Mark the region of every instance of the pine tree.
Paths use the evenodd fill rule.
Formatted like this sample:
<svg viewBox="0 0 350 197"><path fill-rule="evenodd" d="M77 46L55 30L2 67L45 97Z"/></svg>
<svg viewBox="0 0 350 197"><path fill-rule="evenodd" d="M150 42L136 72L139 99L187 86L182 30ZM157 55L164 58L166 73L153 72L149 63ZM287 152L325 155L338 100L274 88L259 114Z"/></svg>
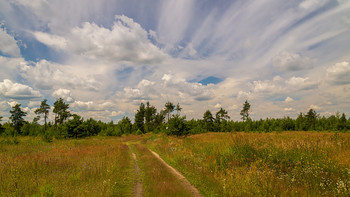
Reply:
<svg viewBox="0 0 350 197"><path fill-rule="evenodd" d="M204 113L203 118L203 120L205 124L206 129L208 130L206 131L213 131L213 125L214 119L212 113L211 114L210 110L208 110Z"/></svg>
<svg viewBox="0 0 350 197"><path fill-rule="evenodd" d="M242 120L245 121L249 119L250 107L251 107L249 101L248 103L247 99L243 105L243 107L240 113L241 117L242 115Z"/></svg>
<svg viewBox="0 0 350 197"><path fill-rule="evenodd" d="M145 105L142 103L141 103L139 108L137 112L135 114L135 131L140 130L143 132L144 132L144 128L145 114Z"/></svg>
<svg viewBox="0 0 350 197"><path fill-rule="evenodd" d="M46 103L47 101L45 98L41 103L40 108L36 109L35 112L35 113L39 115L42 114L44 115L45 129L46 132L47 119L49 112L50 106Z"/></svg>
<svg viewBox="0 0 350 197"><path fill-rule="evenodd" d="M175 105L171 102L168 101L165 105L165 109L168 115L168 121L169 121L171 114L174 110L175 109Z"/></svg>
<svg viewBox="0 0 350 197"><path fill-rule="evenodd" d="M53 112L56 114L55 119L55 123L57 126L57 122L58 122L60 126L67 118L71 116L70 111L68 111L69 107L69 104L66 104L61 97L55 101L54 106Z"/></svg>
<svg viewBox="0 0 350 197"><path fill-rule="evenodd" d="M19 133L21 128L25 122L23 118L23 117L27 115L27 113L22 111L21 106L21 104L17 104L11 108L13 109L11 110L10 111L11 115L9 119L10 119L15 130L15 132ZM13 134L15 137L15 133Z"/></svg>

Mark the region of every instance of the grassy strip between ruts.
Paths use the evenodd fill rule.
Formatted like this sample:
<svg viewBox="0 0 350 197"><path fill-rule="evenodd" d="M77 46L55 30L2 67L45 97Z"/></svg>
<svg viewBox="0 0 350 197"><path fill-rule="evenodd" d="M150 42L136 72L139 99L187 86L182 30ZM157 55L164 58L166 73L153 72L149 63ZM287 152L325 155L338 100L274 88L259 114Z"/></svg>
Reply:
<svg viewBox="0 0 350 197"><path fill-rule="evenodd" d="M132 196L132 189L133 183L131 154L127 146L122 143L119 138L91 138L76 140L59 140L52 143L44 143L38 139L28 138L19 138L20 143L16 145L0 143L0 196Z"/></svg>
<svg viewBox="0 0 350 197"><path fill-rule="evenodd" d="M144 146L140 144L134 144L133 147L138 158L138 159L142 173L143 185L144 196L151 196L149 197L157 196L161 197L162 196L177 196L181 197L192 196L191 192L184 188L181 183L179 179L172 174L167 167L162 164L149 150L149 149Z"/></svg>
<svg viewBox="0 0 350 197"><path fill-rule="evenodd" d="M149 136L145 138L146 145L159 154L165 160L183 174L206 196L318 196L322 195L329 196L350 196L350 134L302 132L262 133L210 133L190 136L185 138L181 138L165 136Z"/></svg>

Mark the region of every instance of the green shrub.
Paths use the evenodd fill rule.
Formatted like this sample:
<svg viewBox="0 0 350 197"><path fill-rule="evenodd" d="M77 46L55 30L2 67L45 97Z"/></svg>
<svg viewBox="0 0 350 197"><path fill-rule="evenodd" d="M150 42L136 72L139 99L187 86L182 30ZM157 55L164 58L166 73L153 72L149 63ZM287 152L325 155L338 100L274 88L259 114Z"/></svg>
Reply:
<svg viewBox="0 0 350 197"><path fill-rule="evenodd" d="M173 117L169 119L166 130L166 134L171 135L175 135L180 136L189 134L189 132L186 126L186 120L185 122L186 117L181 117L178 115L173 115Z"/></svg>

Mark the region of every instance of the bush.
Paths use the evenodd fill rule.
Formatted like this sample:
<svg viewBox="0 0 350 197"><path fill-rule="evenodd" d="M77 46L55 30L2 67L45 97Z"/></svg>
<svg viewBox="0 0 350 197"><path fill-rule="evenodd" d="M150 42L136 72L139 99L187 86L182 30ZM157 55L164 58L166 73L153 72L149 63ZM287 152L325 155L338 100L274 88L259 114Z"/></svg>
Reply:
<svg viewBox="0 0 350 197"><path fill-rule="evenodd" d="M166 134L171 135L175 135L180 136L189 134L189 132L186 125L186 117L181 117L178 115L173 115L173 117L169 119L167 126L166 133Z"/></svg>

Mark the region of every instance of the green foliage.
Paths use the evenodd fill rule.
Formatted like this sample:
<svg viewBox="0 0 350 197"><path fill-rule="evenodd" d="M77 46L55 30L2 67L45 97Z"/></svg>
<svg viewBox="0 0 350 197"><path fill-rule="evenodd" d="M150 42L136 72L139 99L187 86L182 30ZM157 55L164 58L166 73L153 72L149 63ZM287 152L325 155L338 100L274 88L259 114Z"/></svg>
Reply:
<svg viewBox="0 0 350 197"><path fill-rule="evenodd" d="M249 101L248 103L247 99L243 105L243 107L240 113L241 117L242 115L242 120L245 121L249 119L250 107L251 107Z"/></svg>
<svg viewBox="0 0 350 197"><path fill-rule="evenodd" d="M176 105L175 111L176 110L178 115L179 113L180 115L180 113L183 108L181 107L179 103Z"/></svg>
<svg viewBox="0 0 350 197"><path fill-rule="evenodd" d="M135 122L132 128L133 131L141 130L142 132L143 133L152 132L159 129L162 125L164 121L166 111L161 110L158 114L157 109L148 102L147 101L146 106L142 103L141 103L139 108L135 115Z"/></svg>
<svg viewBox="0 0 350 197"><path fill-rule="evenodd" d="M21 106L21 104L17 104L11 108L13 109L11 110L10 111L11 114L10 119L15 130L15 133L14 131L13 136L20 133L20 130L23 125L25 122L23 118L23 117L27 115L27 113L22 111Z"/></svg>
<svg viewBox="0 0 350 197"><path fill-rule="evenodd" d="M208 110L204 113L203 117L204 127L207 131L213 131L214 127L214 122L215 118L214 120L212 113L211 114L210 110Z"/></svg>
<svg viewBox="0 0 350 197"><path fill-rule="evenodd" d="M5 129L3 127L1 123L3 117L1 115L0 117L0 137L2 135Z"/></svg>
<svg viewBox="0 0 350 197"><path fill-rule="evenodd" d="M229 116L227 111L222 108L220 108L220 109L216 114L215 122L214 125L215 131L220 132L225 132L229 130L229 128L227 122L230 118L230 116Z"/></svg>
<svg viewBox="0 0 350 197"><path fill-rule="evenodd" d="M36 136L41 135L45 132L44 131L41 125L33 123L32 124L28 123L25 123L21 128L20 136L21 135L28 136L26 135L32 136Z"/></svg>
<svg viewBox="0 0 350 197"><path fill-rule="evenodd" d="M122 134L131 134L132 130L132 125L131 120L127 117L123 117L123 119L122 120L118 122L117 126L119 127Z"/></svg>
<svg viewBox="0 0 350 197"><path fill-rule="evenodd" d="M101 132L101 128L96 120L95 120L91 118L89 118L80 125L81 128L80 129L82 133L83 131L83 135L81 136L94 136Z"/></svg>
<svg viewBox="0 0 350 197"><path fill-rule="evenodd" d="M53 141L53 137L51 133L45 132L43 136L43 141L50 143Z"/></svg>
<svg viewBox="0 0 350 197"><path fill-rule="evenodd" d="M186 121L186 126L188 129L189 134L195 134L204 133L208 131L204 128L203 129L204 121L202 120L198 120L190 119L192 120Z"/></svg>
<svg viewBox="0 0 350 197"><path fill-rule="evenodd" d="M145 105L142 103L141 103L139 108L135 114L135 130L139 130L144 131L144 127L145 111Z"/></svg>
<svg viewBox="0 0 350 197"><path fill-rule="evenodd" d="M52 185L43 185L45 186L41 186L40 189L40 196L45 197L53 197L55 196L54 191L54 189Z"/></svg>
<svg viewBox="0 0 350 197"><path fill-rule="evenodd" d="M63 122L71 116L70 111L68 111L69 107L69 104L67 104L62 100L64 99L60 98L55 101L54 106L53 113L55 113L55 124L56 126L58 122L59 125L62 125Z"/></svg>
<svg viewBox="0 0 350 197"><path fill-rule="evenodd" d="M169 121L171 114L174 110L175 108L175 106L172 102L168 101L165 105L165 109L168 115L168 121Z"/></svg>
<svg viewBox="0 0 350 197"><path fill-rule="evenodd" d="M122 134L123 134L119 126L114 125L113 121L112 121L106 125L108 126L104 128L100 133L100 135L107 136L122 136Z"/></svg>
<svg viewBox="0 0 350 197"><path fill-rule="evenodd" d="M44 115L44 119L45 131L46 129L46 124L47 126L46 122L49 112L50 107L47 103L47 101L45 98L41 103L40 108L36 109L35 112L35 113L39 115L42 114ZM40 116L39 117L40 119Z"/></svg>
<svg viewBox="0 0 350 197"><path fill-rule="evenodd" d="M170 118L167 125L166 134L170 135L174 135L179 136L186 135L189 133L186 124L186 120L185 122L186 117L185 116L181 117L177 114L175 115L173 115L172 118Z"/></svg>

